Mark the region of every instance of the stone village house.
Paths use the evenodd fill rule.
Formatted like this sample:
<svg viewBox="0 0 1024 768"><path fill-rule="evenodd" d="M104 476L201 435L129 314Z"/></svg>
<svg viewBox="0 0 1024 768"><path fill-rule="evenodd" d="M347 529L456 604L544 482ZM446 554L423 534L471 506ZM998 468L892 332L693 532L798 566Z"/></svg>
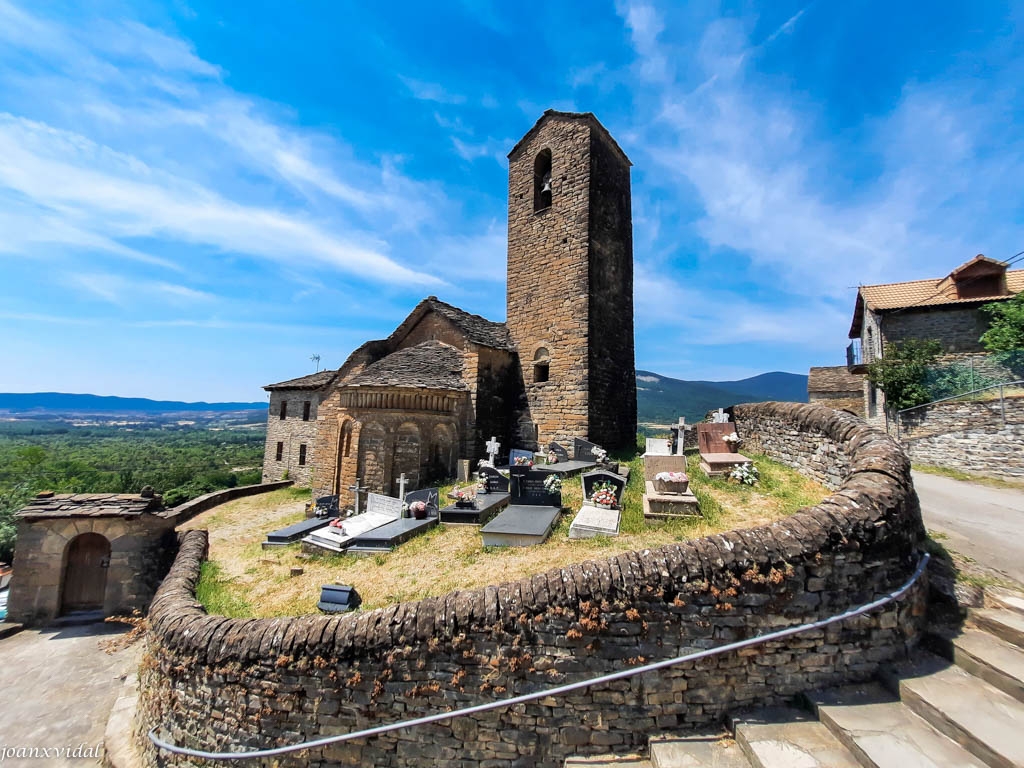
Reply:
<svg viewBox="0 0 1024 768"><path fill-rule="evenodd" d="M812 368L808 380L809 400L862 415L871 423L884 423L884 394L868 383L865 374L869 363L881 357L889 344L910 339L935 339L943 345L942 362L949 363L968 360L984 351L979 339L987 328L987 320L979 307L990 302L1009 299L1024 289L1024 270L1008 270L1006 263L979 255L955 269L945 277L859 287L849 337L852 341L847 349L847 366ZM856 391L860 392L861 406L856 406Z"/></svg>
<svg viewBox="0 0 1024 768"><path fill-rule="evenodd" d="M271 396L263 480L279 480L285 471L299 484L310 484L315 495L340 494L342 503L352 503L351 487L358 478L368 489L393 495L403 472L413 488L453 474L458 458L483 458L485 441L494 434L508 448L538 449L552 441L567 443L580 436L611 449L633 445L637 428L634 350L632 233L629 159L593 114L547 111L509 153L507 321L493 322L431 297L422 300L388 338L366 342L352 353L340 369L267 386Z"/></svg>

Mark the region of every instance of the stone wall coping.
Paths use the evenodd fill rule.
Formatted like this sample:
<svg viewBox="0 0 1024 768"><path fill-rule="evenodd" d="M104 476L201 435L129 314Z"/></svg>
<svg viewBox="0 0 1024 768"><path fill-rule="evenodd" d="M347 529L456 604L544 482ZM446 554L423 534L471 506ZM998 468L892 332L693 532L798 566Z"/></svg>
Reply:
<svg viewBox="0 0 1024 768"><path fill-rule="evenodd" d="M271 654L333 654L343 659L382 655L399 645L423 643L435 638L447 639L497 625L512 629L523 614L542 612L551 607L576 607L580 602L635 597L644 588L674 587L682 583L707 579L724 570L735 572L766 564L774 565L826 553L856 552L880 547L911 569L914 543L924 534L910 475L910 462L900 445L880 430L847 413L812 404L768 402L735 406L729 409L741 430L745 419L778 419L803 432L816 432L844 447L852 466L842 485L822 502L771 524L569 565L515 581L337 617L313 615L270 619L231 619L207 614L194 594L208 546L207 531L189 531L183 535L178 556L153 601L149 618L154 635L171 651L212 661L265 659Z"/></svg>
<svg viewBox="0 0 1024 768"><path fill-rule="evenodd" d="M239 498L268 492L291 486L295 483L291 480L282 480L224 489L205 494L175 507L158 512L157 516L174 520L176 525L182 523L215 506Z"/></svg>

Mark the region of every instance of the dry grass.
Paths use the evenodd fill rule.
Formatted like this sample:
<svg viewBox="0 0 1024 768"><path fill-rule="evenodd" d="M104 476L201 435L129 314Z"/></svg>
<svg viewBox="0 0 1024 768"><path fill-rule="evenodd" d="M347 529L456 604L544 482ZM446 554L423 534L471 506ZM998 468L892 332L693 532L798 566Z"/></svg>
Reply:
<svg viewBox="0 0 1024 768"><path fill-rule="evenodd" d="M200 599L209 609L229 615L271 617L315 612L321 583L355 584L366 608L509 581L576 562L708 535L715 532L758 525L791 514L800 506L818 502L828 491L789 469L761 457L755 457L763 478L758 488L741 487L723 480L708 480L691 469L693 489L701 496L705 517L645 525L640 508L642 461L634 460L619 537L571 541L567 535L573 512L564 515L547 543L540 546L521 548L484 548L477 526L439 526L391 552L368 557L336 554L302 558L299 544L264 552L259 545L268 532L304 518L304 503L288 490L237 500L200 515L185 526L209 529L211 565L204 569ZM571 511L581 504L580 481L576 478L565 483L562 500ZM291 578L291 566L302 565L304 574Z"/></svg>

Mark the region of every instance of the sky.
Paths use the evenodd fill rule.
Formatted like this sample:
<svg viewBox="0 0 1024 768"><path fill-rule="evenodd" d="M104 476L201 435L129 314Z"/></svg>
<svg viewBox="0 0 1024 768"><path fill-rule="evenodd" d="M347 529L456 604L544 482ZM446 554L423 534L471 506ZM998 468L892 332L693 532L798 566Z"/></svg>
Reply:
<svg viewBox="0 0 1024 768"><path fill-rule="evenodd" d="M60 3L0 0L0 392L60 391L190 400L262 400L262 385L310 373L317 367L338 367L362 341L386 336L428 294L494 320L505 320L507 153L547 108L594 112L632 160L637 368L683 379L721 380L842 363L857 285L942 276L979 252L1003 260L1024 249L1024 93L1024 5L996 2L725 2L440 0L436 3L111 1Z"/></svg>

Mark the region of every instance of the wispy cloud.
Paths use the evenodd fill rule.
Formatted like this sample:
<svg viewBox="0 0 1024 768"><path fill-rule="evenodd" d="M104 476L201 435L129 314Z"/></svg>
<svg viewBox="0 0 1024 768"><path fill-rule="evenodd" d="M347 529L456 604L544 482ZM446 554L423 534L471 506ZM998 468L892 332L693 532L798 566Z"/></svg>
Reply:
<svg viewBox="0 0 1024 768"><path fill-rule="evenodd" d="M419 100L428 101L444 104L462 104L466 102L466 97L461 94L449 92L444 86L439 84L420 80L400 75L399 78L409 91L413 97Z"/></svg>

